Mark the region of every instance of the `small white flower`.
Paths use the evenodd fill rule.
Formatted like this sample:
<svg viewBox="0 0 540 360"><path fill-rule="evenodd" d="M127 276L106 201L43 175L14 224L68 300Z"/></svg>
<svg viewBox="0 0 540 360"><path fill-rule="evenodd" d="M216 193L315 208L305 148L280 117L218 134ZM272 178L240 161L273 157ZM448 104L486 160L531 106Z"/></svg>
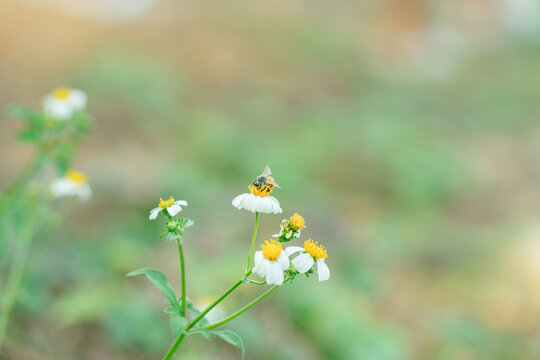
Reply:
<svg viewBox="0 0 540 360"><path fill-rule="evenodd" d="M277 214L283 212L277 199L270 195L275 187L279 187L272 176L270 176L271 172L270 168L267 165L260 176L258 176L248 187L251 193L245 193L235 197L232 202L232 205L239 209L245 209L252 212L271 213Z"/></svg>
<svg viewBox="0 0 540 360"><path fill-rule="evenodd" d="M56 197L74 196L78 196L81 200L85 201L89 200L92 194L90 186L88 184L86 176L82 173L74 170L69 170L66 175L55 180L51 183L50 188L51 193Z"/></svg>
<svg viewBox="0 0 540 360"><path fill-rule="evenodd" d="M46 95L43 100L43 107L45 115L51 118L61 121L66 121L70 119L75 112L85 108L87 101L87 97L84 91L76 89L66 88L60 88Z"/></svg>
<svg viewBox="0 0 540 360"><path fill-rule="evenodd" d="M263 197L252 194L245 193L240 195L239 195L232 200L232 205L239 209L245 209L254 213L256 212L265 213L282 213L282 210L278 201L275 197L271 196L265 196Z"/></svg>
<svg viewBox="0 0 540 360"><path fill-rule="evenodd" d="M274 240L266 241L261 246L262 250L255 253L254 258L255 265L252 271L265 279L267 284L283 285L284 279L284 272L289 266L289 259L283 249L281 243Z"/></svg>
<svg viewBox="0 0 540 360"><path fill-rule="evenodd" d="M301 273L305 273L313 267L315 263L317 264L318 280L323 281L330 279L330 272L328 267L325 263L325 258L327 258L327 253L323 246L310 239L304 242L304 248L296 246L287 247L285 251L288 257L298 252L302 253L291 260L291 261L296 270Z"/></svg>
<svg viewBox="0 0 540 360"><path fill-rule="evenodd" d="M156 219L158 215L162 210L166 209L170 216L174 216L178 214L182 210L182 206L187 206L187 202L184 200L179 200L175 201L171 195L170 199L165 201L161 198L158 206L150 211L149 219L152 220Z"/></svg>

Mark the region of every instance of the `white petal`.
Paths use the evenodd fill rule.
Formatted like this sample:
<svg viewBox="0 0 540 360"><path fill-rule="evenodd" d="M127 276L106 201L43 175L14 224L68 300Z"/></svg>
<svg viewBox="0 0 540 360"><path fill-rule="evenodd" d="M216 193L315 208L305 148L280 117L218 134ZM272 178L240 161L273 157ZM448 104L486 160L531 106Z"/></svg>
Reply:
<svg viewBox="0 0 540 360"><path fill-rule="evenodd" d="M266 280L267 284L272 284L279 285L283 284L284 278L283 269L282 271L281 267L278 262L274 261L270 265L266 274Z"/></svg>
<svg viewBox="0 0 540 360"><path fill-rule="evenodd" d="M236 196L232 201L232 205L235 207L239 208L240 205L244 194L243 194Z"/></svg>
<svg viewBox="0 0 540 360"><path fill-rule="evenodd" d="M251 197L255 196L252 194L245 193L240 195L239 195L233 199L232 204L235 207L239 209L246 209L254 212L255 211L248 209Z"/></svg>
<svg viewBox="0 0 540 360"><path fill-rule="evenodd" d="M177 215L182 209L179 205L174 204L171 206L167 207L167 210L170 215L173 216Z"/></svg>
<svg viewBox="0 0 540 360"><path fill-rule="evenodd" d="M150 211L149 219L151 220L155 220L160 212L161 210L161 208L160 207L156 207Z"/></svg>
<svg viewBox="0 0 540 360"><path fill-rule="evenodd" d="M324 259L318 259L317 262L318 280L321 281L325 281L329 279L330 277L330 272L328 267L325 263Z"/></svg>
<svg viewBox="0 0 540 360"><path fill-rule="evenodd" d="M50 186L50 190L54 197L58 197L71 196L76 194L77 186L74 182L66 177L62 177L53 181Z"/></svg>
<svg viewBox="0 0 540 360"><path fill-rule="evenodd" d="M287 256L290 256L295 253L300 251L304 252L305 251L304 248L297 246L290 246L285 249L285 251Z"/></svg>
<svg viewBox="0 0 540 360"><path fill-rule="evenodd" d="M77 194L82 201L87 201L91 198L92 194L92 192L90 187L88 184L84 184L78 188L77 193Z"/></svg>
<svg viewBox="0 0 540 360"><path fill-rule="evenodd" d="M296 257L291 261L294 266L300 273L304 273L311 269L314 263L314 261L311 255L306 253L305 253Z"/></svg>
<svg viewBox="0 0 540 360"><path fill-rule="evenodd" d="M54 98L52 95L48 95L44 98L43 105L43 109L46 116L53 118L60 121L64 121L68 120L72 117L74 110L72 106L70 105L68 101Z"/></svg>
<svg viewBox="0 0 540 360"><path fill-rule="evenodd" d="M283 250L277 260L277 261L280 265L282 269L283 270L287 270L285 269L289 268L289 259L285 252Z"/></svg>
<svg viewBox="0 0 540 360"><path fill-rule="evenodd" d="M70 104L73 108L75 110L79 110L84 109L87 103L87 97L85 92L81 90L77 89L71 89L70 92L68 100Z"/></svg>
<svg viewBox="0 0 540 360"><path fill-rule="evenodd" d="M272 207L272 212L275 213L273 214L282 213L282 210L280 206L279 202L275 197L269 196L267 197L270 198Z"/></svg>
<svg viewBox="0 0 540 360"><path fill-rule="evenodd" d="M257 273L261 266L261 260L263 259L263 255L262 251L256 251L254 255L254 264L253 272Z"/></svg>
<svg viewBox="0 0 540 360"><path fill-rule="evenodd" d="M255 273L262 277L265 277L271 264L271 261L263 257L260 260L260 261L256 263L254 270Z"/></svg>
<svg viewBox="0 0 540 360"><path fill-rule="evenodd" d="M181 206L186 206L188 205L187 201L183 200L178 200L173 203Z"/></svg>

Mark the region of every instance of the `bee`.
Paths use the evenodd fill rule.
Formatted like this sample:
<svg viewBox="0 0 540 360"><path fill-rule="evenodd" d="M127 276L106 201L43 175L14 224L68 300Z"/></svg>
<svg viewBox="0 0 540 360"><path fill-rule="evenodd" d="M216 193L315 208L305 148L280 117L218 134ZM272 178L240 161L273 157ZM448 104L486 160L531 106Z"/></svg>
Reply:
<svg viewBox="0 0 540 360"><path fill-rule="evenodd" d="M262 174L257 177L252 183L252 184L255 188L261 192L265 192L268 194L272 191L274 187L280 188L280 186L276 183L274 178L269 175L271 175L271 171L269 167L270 166L266 166L263 171Z"/></svg>

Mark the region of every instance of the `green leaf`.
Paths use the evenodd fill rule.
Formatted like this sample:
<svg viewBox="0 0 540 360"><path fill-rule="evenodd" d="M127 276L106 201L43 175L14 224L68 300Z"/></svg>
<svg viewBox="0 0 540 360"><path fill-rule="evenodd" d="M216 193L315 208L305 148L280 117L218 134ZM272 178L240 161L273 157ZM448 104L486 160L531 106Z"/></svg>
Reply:
<svg viewBox="0 0 540 360"><path fill-rule="evenodd" d="M182 308L179 306L171 306L173 307L169 307L163 310L165 313L172 314L176 314L180 316L183 316Z"/></svg>
<svg viewBox="0 0 540 360"><path fill-rule="evenodd" d="M212 339L211 338L211 330L203 329L199 330L196 330L188 332L187 335L198 335L198 334L202 335L208 340Z"/></svg>
<svg viewBox="0 0 540 360"><path fill-rule="evenodd" d="M30 123L35 124L41 123L43 118L40 113L36 112L34 109L21 105L12 105L9 110L10 117L11 116L17 118L22 118L28 120Z"/></svg>
<svg viewBox="0 0 540 360"><path fill-rule="evenodd" d="M167 241L172 241L176 240L180 238L180 235L174 232L169 232L171 233L168 233L167 237Z"/></svg>
<svg viewBox="0 0 540 360"><path fill-rule="evenodd" d="M242 354L242 358L243 360L245 354L245 350L243 342L240 336L234 332L230 330L212 330L211 333L219 337L226 342L232 345L237 347L241 350Z"/></svg>
<svg viewBox="0 0 540 360"><path fill-rule="evenodd" d="M136 270L127 274L127 276L145 275L160 292L168 299L170 304L178 306L178 302L173 288L167 280L166 275L160 271L154 269L148 268Z"/></svg>
<svg viewBox="0 0 540 360"><path fill-rule="evenodd" d="M73 120L72 120L75 125L77 130L82 133L88 133L92 125L92 119L89 114L84 111L79 111L74 114Z"/></svg>
<svg viewBox="0 0 540 360"><path fill-rule="evenodd" d="M181 334L186 325L187 325L188 321L186 318L178 314L171 314L170 317L170 325L174 336L177 337Z"/></svg>
<svg viewBox="0 0 540 360"><path fill-rule="evenodd" d="M36 142L40 139L41 135L41 133L32 129L28 129L20 132L17 135L17 139L24 142Z"/></svg>

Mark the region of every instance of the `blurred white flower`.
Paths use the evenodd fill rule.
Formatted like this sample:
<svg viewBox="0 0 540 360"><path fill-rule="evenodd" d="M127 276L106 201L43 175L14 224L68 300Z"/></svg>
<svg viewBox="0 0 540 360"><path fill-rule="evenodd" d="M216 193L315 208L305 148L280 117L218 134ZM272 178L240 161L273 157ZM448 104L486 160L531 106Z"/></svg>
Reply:
<svg viewBox="0 0 540 360"><path fill-rule="evenodd" d="M268 240L263 244L261 246L262 250L255 253L254 258L255 265L253 269L253 272L264 278L268 284L274 284L279 285L283 284L284 278L284 272L289 266L289 259L283 249L281 243L274 240Z"/></svg>
<svg viewBox="0 0 540 360"><path fill-rule="evenodd" d="M296 270L301 273L305 273L313 267L315 263L317 264L318 280L323 281L330 279L330 272L328 267L325 263L325 258L328 258L327 252L324 247L311 239L304 242L304 248L296 246L287 247L285 251L288 257L298 252L302 253L291 260L291 261Z"/></svg>
<svg viewBox="0 0 540 360"><path fill-rule="evenodd" d="M203 317L210 323L214 323L222 319L226 316L226 313L222 306L217 305ZM213 301L213 299L207 296L203 296L195 302L195 307L202 310L206 309Z"/></svg>
<svg viewBox="0 0 540 360"><path fill-rule="evenodd" d="M75 112L85 108L87 101L87 97L84 91L76 89L66 88L59 88L46 95L43 100L43 108L46 116L60 121L66 121L70 119Z"/></svg>
<svg viewBox="0 0 540 360"><path fill-rule="evenodd" d="M182 206L188 206L187 201L183 200L179 200L175 201L175 199L171 196L168 200L164 201L161 197L158 206L150 211L149 219L152 220L156 219L159 213L165 209L170 216L174 216L178 214L182 210Z"/></svg>
<svg viewBox="0 0 540 360"><path fill-rule="evenodd" d="M50 186L50 190L53 196L57 197L74 196L78 196L81 200L85 201L89 200L92 194L91 189L87 181L86 177L83 173L73 170L69 170L64 176L57 179L52 182Z"/></svg>

